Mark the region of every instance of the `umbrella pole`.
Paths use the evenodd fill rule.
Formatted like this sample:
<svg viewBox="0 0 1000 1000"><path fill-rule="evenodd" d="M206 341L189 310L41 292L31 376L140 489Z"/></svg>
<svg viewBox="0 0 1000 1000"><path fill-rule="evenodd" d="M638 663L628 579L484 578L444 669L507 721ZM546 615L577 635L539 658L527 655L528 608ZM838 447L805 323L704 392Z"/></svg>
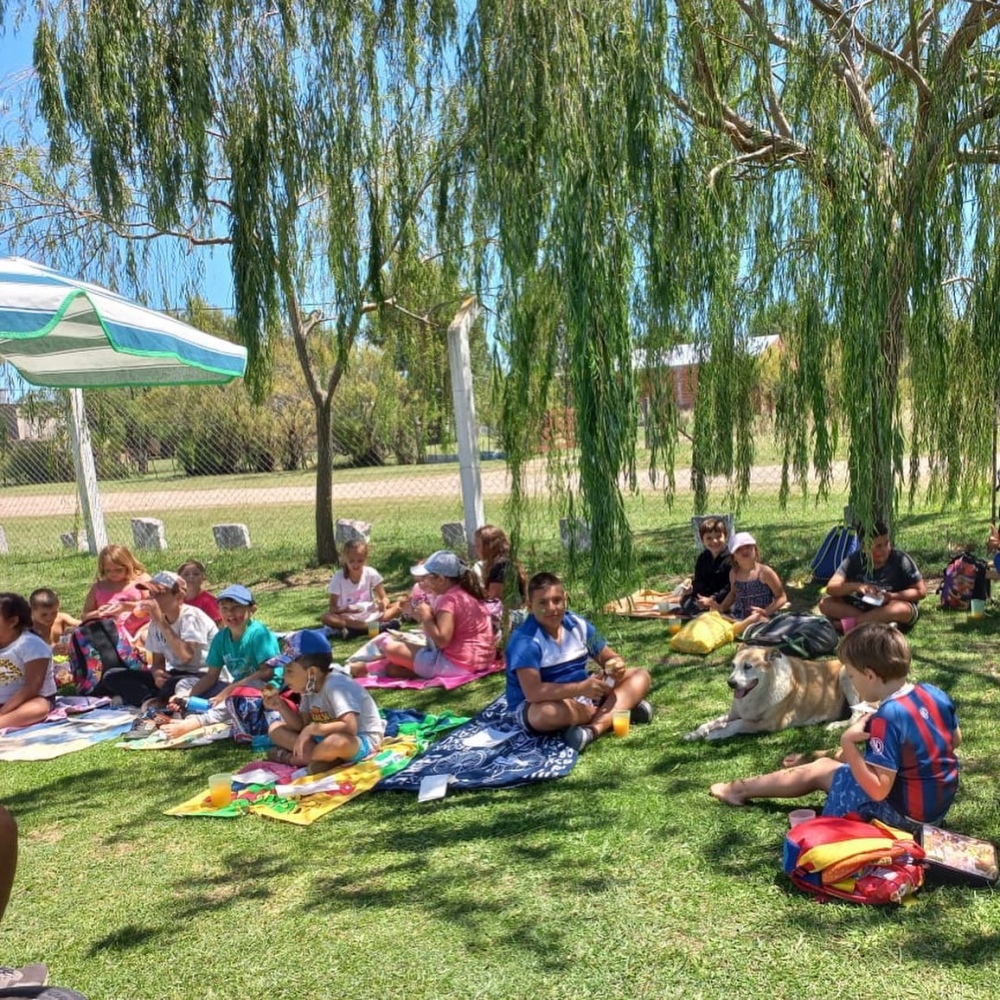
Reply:
<svg viewBox="0 0 1000 1000"><path fill-rule="evenodd" d="M107 543L107 536L91 442L85 413L83 393L79 388L70 389L71 417L70 426L73 456L80 505L87 533L89 552L96 556Z"/></svg>

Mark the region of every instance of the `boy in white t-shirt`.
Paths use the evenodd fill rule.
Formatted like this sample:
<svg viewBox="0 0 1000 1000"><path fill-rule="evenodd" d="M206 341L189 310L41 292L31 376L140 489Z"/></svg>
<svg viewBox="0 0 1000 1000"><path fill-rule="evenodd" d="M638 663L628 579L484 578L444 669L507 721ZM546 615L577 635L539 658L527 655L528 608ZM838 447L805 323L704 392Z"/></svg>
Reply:
<svg viewBox="0 0 1000 1000"><path fill-rule="evenodd" d="M332 652L326 638L318 630L304 630L286 638L286 653L271 662L284 667L284 680L290 690L302 696L298 713L282 698L274 687L264 688L263 697L269 720L269 737L276 746L267 756L270 760L308 767L310 773L324 772L339 764L355 763L377 752L381 748L384 726L373 698L356 681L337 670L331 670Z"/></svg>
<svg viewBox="0 0 1000 1000"><path fill-rule="evenodd" d="M399 602L390 603L387 597L382 576L372 567L367 565L368 547L364 541L353 540L345 544L342 551L342 568L335 573L328 586L329 606L321 620L340 638L367 635L370 622L377 622L381 631L388 627L398 627Z"/></svg>

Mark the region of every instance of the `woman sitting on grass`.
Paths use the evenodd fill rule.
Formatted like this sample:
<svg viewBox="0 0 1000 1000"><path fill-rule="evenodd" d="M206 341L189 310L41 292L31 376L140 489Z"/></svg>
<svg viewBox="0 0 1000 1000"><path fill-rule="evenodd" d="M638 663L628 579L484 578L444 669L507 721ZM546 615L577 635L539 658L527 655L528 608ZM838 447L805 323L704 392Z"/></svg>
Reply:
<svg viewBox="0 0 1000 1000"><path fill-rule="evenodd" d="M390 640L382 649L391 666L386 671L390 676L431 678L441 676L461 676L487 669L496 657L494 626L481 584L469 567L453 552L441 550L432 554L424 563L411 568L411 573L419 579L422 589L437 597L435 609L422 602L403 609L418 621L430 644L424 648L403 640Z"/></svg>

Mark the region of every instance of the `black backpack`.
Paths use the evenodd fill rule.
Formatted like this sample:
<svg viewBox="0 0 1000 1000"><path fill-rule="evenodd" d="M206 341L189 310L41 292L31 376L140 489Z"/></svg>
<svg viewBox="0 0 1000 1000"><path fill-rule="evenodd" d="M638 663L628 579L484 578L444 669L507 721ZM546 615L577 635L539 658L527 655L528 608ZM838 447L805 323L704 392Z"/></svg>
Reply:
<svg viewBox="0 0 1000 1000"><path fill-rule="evenodd" d="M766 621L749 625L737 640L751 645L775 647L804 659L827 659L835 656L840 638L832 623L825 616L799 612L787 612L775 615Z"/></svg>

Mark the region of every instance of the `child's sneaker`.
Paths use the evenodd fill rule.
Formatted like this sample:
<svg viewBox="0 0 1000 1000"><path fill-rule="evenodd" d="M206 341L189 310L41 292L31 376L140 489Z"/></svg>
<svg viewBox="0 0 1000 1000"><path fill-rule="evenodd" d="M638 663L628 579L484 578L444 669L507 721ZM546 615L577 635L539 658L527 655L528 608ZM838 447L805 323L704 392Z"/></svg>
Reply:
<svg viewBox="0 0 1000 1000"><path fill-rule="evenodd" d="M588 725L574 725L566 729L563 733L563 738L566 744L579 753L577 754L582 754L586 749L596 738L596 734L593 728Z"/></svg>
<svg viewBox="0 0 1000 1000"><path fill-rule="evenodd" d="M652 721L654 714L654 708L648 700L643 699L630 710L630 719L631 723L640 724L647 724Z"/></svg>

